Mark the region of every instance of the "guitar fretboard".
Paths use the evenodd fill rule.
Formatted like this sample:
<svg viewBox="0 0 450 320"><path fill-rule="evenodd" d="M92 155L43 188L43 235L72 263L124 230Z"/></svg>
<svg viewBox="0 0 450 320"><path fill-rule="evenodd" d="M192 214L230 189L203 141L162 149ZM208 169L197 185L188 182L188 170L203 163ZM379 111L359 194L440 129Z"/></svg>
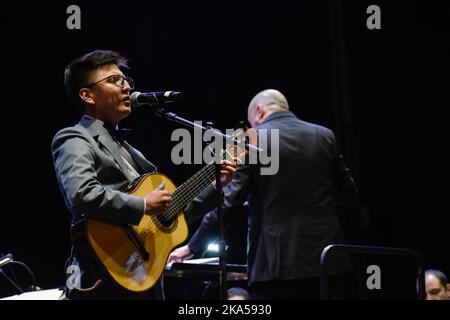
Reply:
<svg viewBox="0 0 450 320"><path fill-rule="evenodd" d="M198 172L193 176L177 188L172 194L172 203L170 207L165 214L168 219L170 219L176 215L180 211L184 209L188 203L192 200L215 179L215 164L211 163L204 167Z"/></svg>
<svg viewBox="0 0 450 320"><path fill-rule="evenodd" d="M204 167L189 179L177 188L172 194L172 204L166 211L158 216L158 219L162 219L170 222L174 216L175 217L177 213L184 209L189 202L190 202L215 179L215 162L213 161ZM236 145L228 145L221 157L223 161L228 157L235 156L240 148ZM243 131L241 130L239 134L242 134Z"/></svg>

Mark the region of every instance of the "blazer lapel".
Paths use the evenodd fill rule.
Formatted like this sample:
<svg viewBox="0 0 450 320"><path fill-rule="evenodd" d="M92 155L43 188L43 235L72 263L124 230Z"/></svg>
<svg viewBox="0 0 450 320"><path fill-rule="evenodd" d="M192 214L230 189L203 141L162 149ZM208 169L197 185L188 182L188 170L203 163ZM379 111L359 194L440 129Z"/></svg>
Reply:
<svg viewBox="0 0 450 320"><path fill-rule="evenodd" d="M124 175L125 175L130 182L134 179L129 175L127 167L123 159L118 150L118 146L106 129L103 127L103 123L101 121L84 116L83 116L79 124L89 131L93 138L103 145L109 152L119 166Z"/></svg>
<svg viewBox="0 0 450 320"><path fill-rule="evenodd" d="M125 141L124 140L123 146L130 154L133 159L136 163L144 172L145 173L151 172L155 172L157 167L147 160L137 151L132 147Z"/></svg>
<svg viewBox="0 0 450 320"><path fill-rule="evenodd" d="M118 150L118 146L117 145L108 133L99 136L98 141L99 142L110 152L114 159L121 169L123 173L127 176L127 177L130 181L134 180L129 176L127 167L123 159Z"/></svg>

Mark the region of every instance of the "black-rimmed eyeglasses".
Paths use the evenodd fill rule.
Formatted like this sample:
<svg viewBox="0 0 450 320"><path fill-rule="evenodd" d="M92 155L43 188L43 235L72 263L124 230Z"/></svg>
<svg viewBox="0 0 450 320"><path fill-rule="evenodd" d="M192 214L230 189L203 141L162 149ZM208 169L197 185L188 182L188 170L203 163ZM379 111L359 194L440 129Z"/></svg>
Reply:
<svg viewBox="0 0 450 320"><path fill-rule="evenodd" d="M85 87L88 88L89 88L101 82L106 80L110 83L112 83L116 85L117 87L122 88L123 88L125 80L128 83L132 91L134 88L134 82L132 78L131 77L127 77L120 75L111 75L87 86Z"/></svg>

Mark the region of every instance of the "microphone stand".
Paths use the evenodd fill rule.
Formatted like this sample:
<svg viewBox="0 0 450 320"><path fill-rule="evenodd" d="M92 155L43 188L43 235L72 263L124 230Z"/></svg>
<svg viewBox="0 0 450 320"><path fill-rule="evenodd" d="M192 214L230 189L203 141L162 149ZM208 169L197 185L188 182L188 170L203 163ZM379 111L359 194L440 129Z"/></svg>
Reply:
<svg viewBox="0 0 450 320"><path fill-rule="evenodd" d="M24 290L15 282L3 271L2 267L12 262L13 261L13 257L11 254L7 254L0 258L0 274L2 274L20 293L24 293Z"/></svg>
<svg viewBox="0 0 450 320"><path fill-rule="evenodd" d="M226 245L224 237L223 214L223 196L224 196L220 177L221 165L220 161L216 161L215 168L216 189L217 197L217 205L219 228L219 235L220 239L219 250L219 276L220 296L220 300L227 300L226 265ZM162 118L170 121L179 123L187 127L203 131L212 130L217 137L224 139L231 140L230 136L224 134L217 130L211 128L211 126L205 127L186 119L182 118L175 114L167 111L163 108L160 107L155 109L155 114ZM256 150L260 150L260 149L252 145L245 143L246 150L251 149Z"/></svg>
<svg viewBox="0 0 450 320"><path fill-rule="evenodd" d="M0 269L0 274L1 274L5 277L7 281L11 283L20 293L24 293L24 290L9 277L2 269L1 267Z"/></svg>
<svg viewBox="0 0 450 320"><path fill-rule="evenodd" d="M224 134L218 130L211 128L202 126L189 120L183 118L171 112L166 111L164 108L159 107L155 109L155 113L157 116L167 120L181 124L187 127L203 131L205 131L209 129L213 131L214 135L218 137L234 143L240 144L244 144L245 150L251 150L255 152L259 152L263 150L262 149L253 145L249 144L245 140L245 142L234 140L231 136Z"/></svg>
<svg viewBox="0 0 450 320"><path fill-rule="evenodd" d="M4 276L20 293L24 293L26 291L21 287L19 286L18 281L18 280L12 269L10 269L10 270L14 277L17 282L17 283L12 279L3 271L2 267L6 265L10 266L9 267L13 264L19 265L23 267L29 274L31 276L32 284L30 287L31 291L35 291L37 287L35 286L36 282L35 276L34 275L30 268L25 264L19 261L14 260L12 254L8 254L0 258L0 274Z"/></svg>
<svg viewBox="0 0 450 320"><path fill-rule="evenodd" d="M216 186L217 202L217 206L219 229L219 280L220 296L220 300L227 300L228 297L227 292L227 288L226 259L226 244L224 234L223 211L224 192L221 183L221 163L218 161L216 161L215 166L215 176ZM208 129L212 129L212 124L207 122Z"/></svg>
<svg viewBox="0 0 450 320"><path fill-rule="evenodd" d="M221 167L221 163L215 163L216 179L217 206L218 217L219 227L219 235L220 239L219 246L219 265L220 269L219 273L220 293L220 300L227 300L227 287L226 260L226 243L224 237L223 209L223 201L224 195L221 183L220 175Z"/></svg>

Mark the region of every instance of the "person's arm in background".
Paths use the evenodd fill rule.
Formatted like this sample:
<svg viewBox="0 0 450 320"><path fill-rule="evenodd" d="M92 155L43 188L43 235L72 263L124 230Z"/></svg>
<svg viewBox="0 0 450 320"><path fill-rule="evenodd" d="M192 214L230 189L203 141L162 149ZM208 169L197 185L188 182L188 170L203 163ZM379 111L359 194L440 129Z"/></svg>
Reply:
<svg viewBox="0 0 450 320"><path fill-rule="evenodd" d="M168 259L168 263L177 262L181 262L185 260L190 258L195 255L200 255L200 253L204 251L204 248L206 244L206 239L210 238L217 233L218 227L218 223L217 208L205 215L202 220L200 227L196 231L188 243L176 249L170 254Z"/></svg>
<svg viewBox="0 0 450 320"><path fill-rule="evenodd" d="M206 187L203 191L188 204L185 209L186 217L188 224L192 223L207 213L213 210L217 205L217 194L215 186L215 180L210 185ZM230 182L231 182L235 175L237 170L237 160L234 160L234 163L227 160L222 160L221 179L221 184L224 189Z"/></svg>
<svg viewBox="0 0 450 320"><path fill-rule="evenodd" d="M206 240L211 238L218 230L218 214L217 209L215 209L204 216L201 224L187 244L175 249L169 256L168 263L177 262L181 262L193 256L201 253L204 249L206 245ZM224 214L232 214L234 208L242 205L246 200L251 181L251 176L249 167L245 165L239 165L237 169L236 175L229 185L224 188Z"/></svg>
<svg viewBox="0 0 450 320"><path fill-rule="evenodd" d="M349 208L359 217L359 222L361 226L366 227L369 223L369 215L366 209L359 203L359 191L355 182L352 176L351 171L346 165L335 137L332 131L330 131L328 136L334 152L335 158L336 186L336 191L339 204Z"/></svg>
<svg viewBox="0 0 450 320"><path fill-rule="evenodd" d="M353 205L357 204L358 200L358 190L353 178L351 174L351 170L347 167L345 163L339 147L334 134L330 129L328 132L328 137L334 156L336 179L336 192L339 202L343 204L349 205Z"/></svg>

